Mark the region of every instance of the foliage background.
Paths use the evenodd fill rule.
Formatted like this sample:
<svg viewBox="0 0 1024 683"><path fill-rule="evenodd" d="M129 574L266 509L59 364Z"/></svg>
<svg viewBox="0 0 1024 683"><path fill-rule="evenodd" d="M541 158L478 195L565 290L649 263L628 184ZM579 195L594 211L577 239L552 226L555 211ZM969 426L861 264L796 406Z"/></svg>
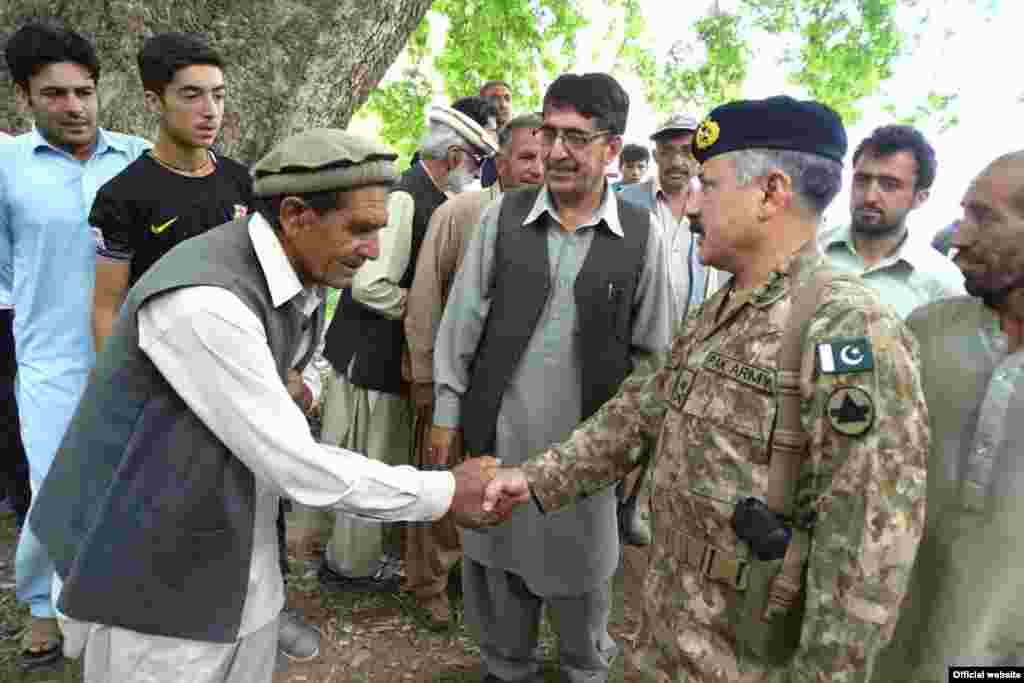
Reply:
<svg viewBox="0 0 1024 683"><path fill-rule="evenodd" d="M714 0L708 3L672 3L673 28L648 25L654 0L435 0L407 47L361 115L363 126L370 118L377 120L379 134L406 157L411 155L424 128L425 106L477 93L480 83L497 77L511 84L517 111L537 109L543 89L558 74L599 62L623 81L639 80L641 93L658 115L681 109L702 112L745 93L756 60L771 59L794 93L824 101L840 112L848 126L861 120L864 100L883 92L897 65L915 53L923 35L943 13L965 5L980 13L995 13L996 0ZM935 90L909 107L891 102L886 111L895 120L917 123L937 120L942 127L956 126L957 92ZM675 36L667 47L659 47L665 33ZM584 33L594 40L580 42Z"/></svg>

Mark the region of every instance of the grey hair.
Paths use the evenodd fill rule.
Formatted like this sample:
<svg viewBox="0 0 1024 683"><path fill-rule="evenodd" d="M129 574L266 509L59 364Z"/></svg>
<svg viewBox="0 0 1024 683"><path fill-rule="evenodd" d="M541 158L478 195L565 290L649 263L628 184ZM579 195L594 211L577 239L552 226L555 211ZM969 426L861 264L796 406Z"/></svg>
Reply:
<svg viewBox="0 0 1024 683"><path fill-rule="evenodd" d="M757 178L762 177L774 170L780 170L790 177L800 207L819 218L841 189L842 177L842 163L810 153L788 150L762 149L746 149L728 153L735 163L737 183L745 186Z"/></svg>
<svg viewBox="0 0 1024 683"><path fill-rule="evenodd" d="M426 159L441 159L445 158L450 147L454 146L458 147L468 144L463 137L448 125L438 122L433 122L429 124L420 146L421 156Z"/></svg>

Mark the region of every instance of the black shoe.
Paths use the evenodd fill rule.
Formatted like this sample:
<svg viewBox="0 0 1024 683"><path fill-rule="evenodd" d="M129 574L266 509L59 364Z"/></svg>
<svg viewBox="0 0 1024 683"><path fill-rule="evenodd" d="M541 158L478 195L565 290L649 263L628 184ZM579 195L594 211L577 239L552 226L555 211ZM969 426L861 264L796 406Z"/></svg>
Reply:
<svg viewBox="0 0 1024 683"><path fill-rule="evenodd" d="M386 566L382 566L375 575L364 577L348 577L333 571L325 562L319 567L318 576L321 586L326 589L345 592L380 593L398 593L401 585L401 579L400 575L385 571Z"/></svg>

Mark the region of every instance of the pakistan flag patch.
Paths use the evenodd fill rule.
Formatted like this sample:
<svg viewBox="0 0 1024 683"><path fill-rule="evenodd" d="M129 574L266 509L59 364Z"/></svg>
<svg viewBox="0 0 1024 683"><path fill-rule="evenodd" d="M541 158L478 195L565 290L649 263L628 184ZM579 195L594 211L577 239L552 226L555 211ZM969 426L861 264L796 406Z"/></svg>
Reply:
<svg viewBox="0 0 1024 683"><path fill-rule="evenodd" d="M870 341L865 337L851 339L830 340L817 346L817 353L820 372L824 374L838 374L868 371L873 369L873 356Z"/></svg>

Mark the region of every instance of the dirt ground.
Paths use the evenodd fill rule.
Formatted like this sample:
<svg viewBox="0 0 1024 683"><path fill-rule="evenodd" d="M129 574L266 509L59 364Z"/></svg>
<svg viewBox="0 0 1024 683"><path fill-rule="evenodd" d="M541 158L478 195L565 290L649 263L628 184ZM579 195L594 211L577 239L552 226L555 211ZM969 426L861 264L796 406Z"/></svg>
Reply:
<svg viewBox="0 0 1024 683"><path fill-rule="evenodd" d="M427 629L422 615L409 596L347 595L320 591L310 561L306 578L292 582L290 598L323 633L321 656L313 662L292 664L275 676L274 683L300 683L353 681L375 683L401 683L424 682L468 683L479 681L479 651L473 638L462 622L460 597L453 588L453 605L457 621L448 631L437 633ZM630 649L638 627L643 573L646 566L646 553L627 548L623 564L615 579L615 595L611 631L614 638ZM552 683L559 680L555 659L556 645L554 635L546 625L542 626L541 647L545 679ZM623 661L613 671L613 681L633 681L636 675Z"/></svg>
<svg viewBox="0 0 1024 683"><path fill-rule="evenodd" d="M430 631L411 597L403 594L389 596L328 592L321 589L317 580L315 551L292 546L293 578L289 585L289 600L322 630L321 656L309 663L293 663L276 674L273 683L410 683L431 681L441 683L474 683L479 680L478 646L462 622L460 597L454 589L455 624L443 633ZM12 587L15 534L13 518L3 514L0 518L0 683L69 683L80 679L76 664L71 662L27 675L17 671L18 633L28 614L15 600ZM638 627L638 616L646 554L633 549L626 549L623 565L615 579L615 596L611 634L629 650ZM541 648L545 679L551 683L558 681L554 636L546 624L542 627ZM632 683L636 676L626 663L620 662L613 671L612 680Z"/></svg>

